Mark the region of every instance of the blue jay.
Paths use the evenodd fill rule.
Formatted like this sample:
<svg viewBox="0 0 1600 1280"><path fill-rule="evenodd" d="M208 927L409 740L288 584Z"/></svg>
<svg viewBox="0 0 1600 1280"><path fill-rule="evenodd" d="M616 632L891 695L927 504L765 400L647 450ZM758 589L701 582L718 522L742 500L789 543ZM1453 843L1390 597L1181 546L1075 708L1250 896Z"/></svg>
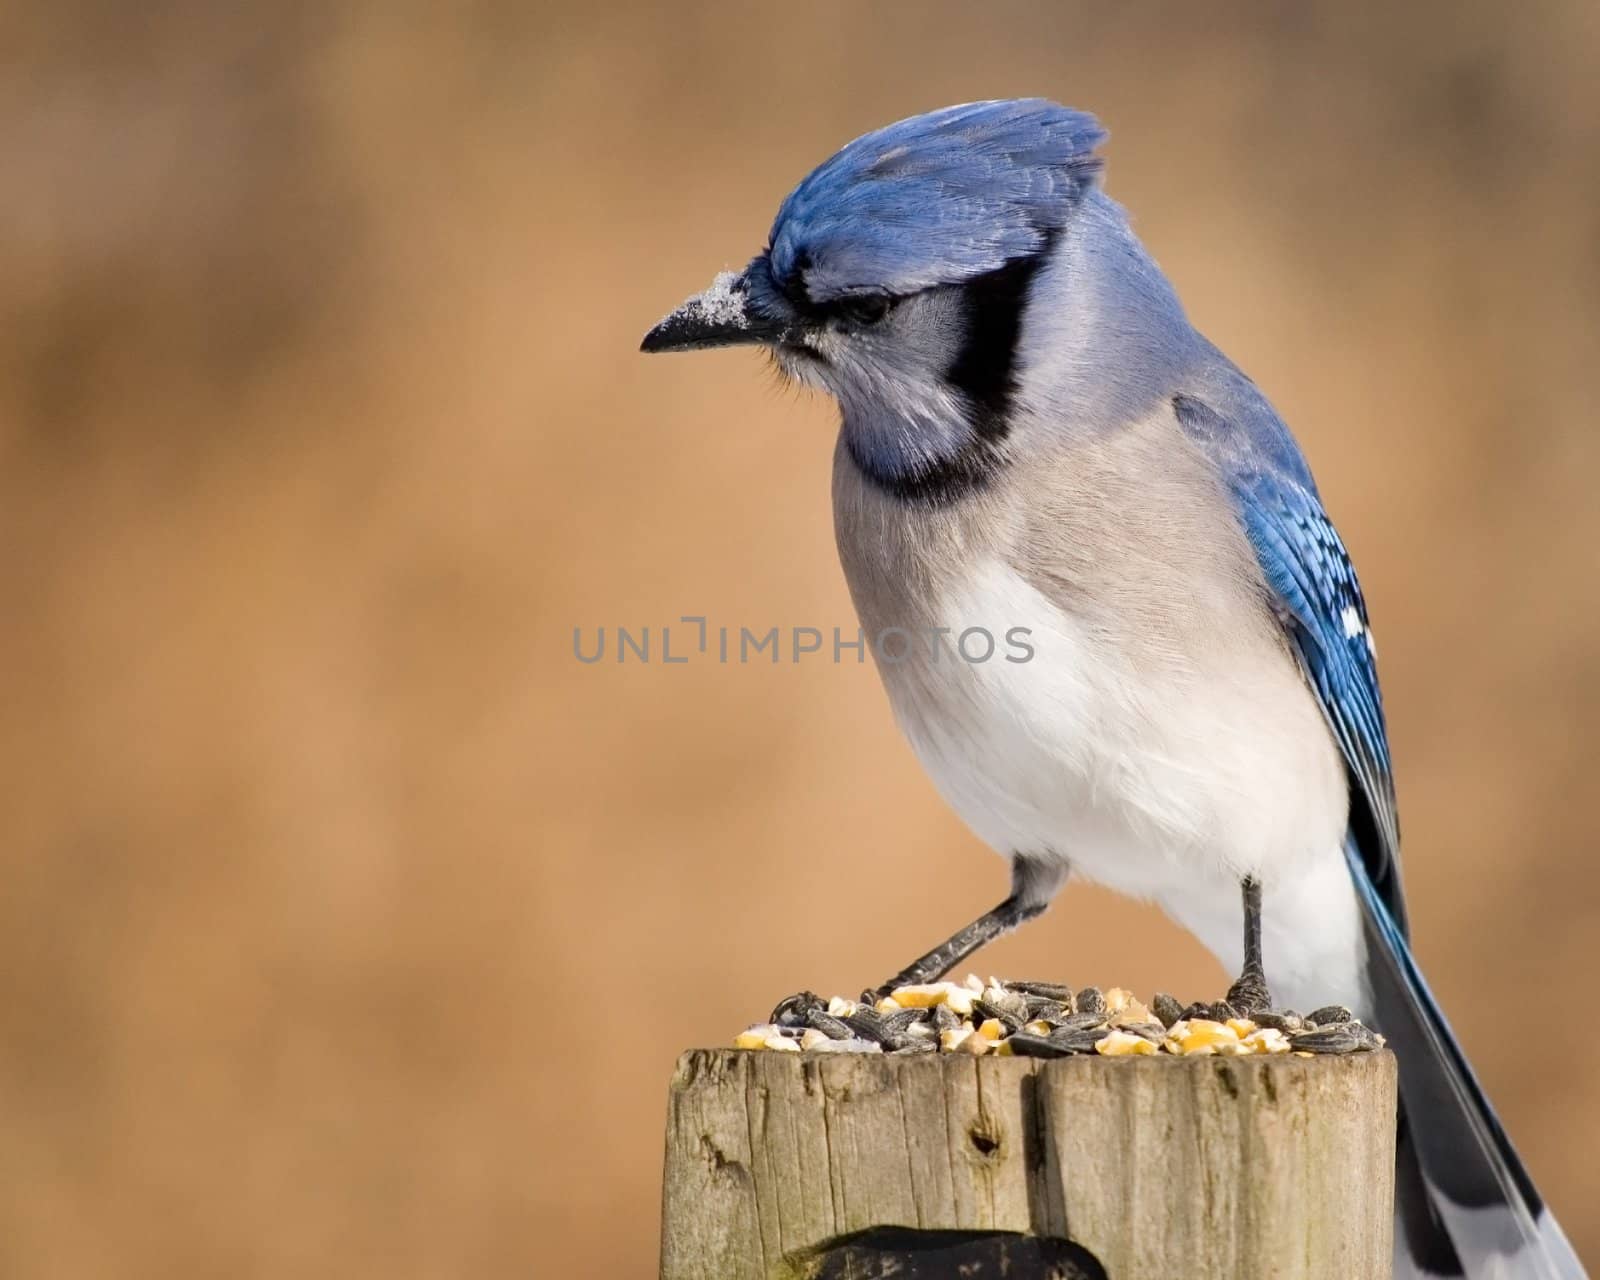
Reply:
<svg viewBox="0 0 1600 1280"><path fill-rule="evenodd" d="M1398 1275L1579 1277L1585 1274L1509 1142L1410 954L1400 878L1396 804L1369 617L1351 562L1293 437L1257 387L1191 325L1169 283L1100 186L1102 128L1088 115L1037 99L959 105L902 121L854 140L806 177L780 205L766 249L670 314L643 339L645 352L756 343L792 378L832 394L842 409L832 477L837 549L867 635L898 627L920 636L1028 627L1033 660L967 662L933 644L900 647L877 661L896 719L943 795L983 840L1011 860L1012 892L1002 903L897 974L890 984L933 981L992 938L1041 913L1070 873L1159 904L1240 975L1229 999L1248 1008L1266 1008L1272 993L1293 1008L1348 1003L1389 1037L1400 1067L1396 1258Z"/></svg>

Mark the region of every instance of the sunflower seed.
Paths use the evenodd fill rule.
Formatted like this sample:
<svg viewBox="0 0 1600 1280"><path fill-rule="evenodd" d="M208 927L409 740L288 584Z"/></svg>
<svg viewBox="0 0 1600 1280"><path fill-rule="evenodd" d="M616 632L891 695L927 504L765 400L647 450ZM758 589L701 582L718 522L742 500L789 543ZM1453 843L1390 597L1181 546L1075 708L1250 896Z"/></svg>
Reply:
<svg viewBox="0 0 1600 1280"><path fill-rule="evenodd" d="M1011 1046L1013 1055L1040 1058L1056 1058L1068 1056L1077 1051L1059 1043L1054 1037L1044 1037L1025 1032L1019 1032L1008 1039L1007 1043Z"/></svg>
<svg viewBox="0 0 1600 1280"><path fill-rule="evenodd" d="M1213 1003L1195 1002L1183 1010L1182 1018L1186 1020L1193 1019L1202 1019L1224 1023L1233 1018L1243 1015L1225 1000Z"/></svg>
<svg viewBox="0 0 1600 1280"><path fill-rule="evenodd" d="M1002 985L1009 990L1021 993L1026 996L1034 996L1043 997L1070 1005L1073 999L1073 990L1065 984L1043 981L1017 980L1006 980Z"/></svg>
<svg viewBox="0 0 1600 1280"><path fill-rule="evenodd" d="M1025 1020L1027 1005L1027 997L1022 993L991 985L981 994L981 998L993 1008L1006 1012L1020 1021Z"/></svg>
<svg viewBox="0 0 1600 1280"><path fill-rule="evenodd" d="M848 1016L842 1020L857 1037L869 1040L881 1044L888 1038L882 1026L882 1020L878 1015L861 1008L854 1014Z"/></svg>
<svg viewBox="0 0 1600 1280"><path fill-rule="evenodd" d="M898 1036L903 1035L914 1025L921 1023L930 1016L930 1010L923 1008L915 1008L896 1011L885 1015L880 1015L880 1025L886 1033Z"/></svg>
<svg viewBox="0 0 1600 1280"><path fill-rule="evenodd" d="M1094 1052L1096 1044L1108 1033L1102 1028L1096 1029L1053 1031L1048 1038L1050 1042L1072 1052Z"/></svg>
<svg viewBox="0 0 1600 1280"><path fill-rule="evenodd" d="M1053 1030L1071 1032L1102 1028L1105 1024L1105 1014L1092 1012L1073 1014L1057 1020L1046 1020L1053 1022Z"/></svg>
<svg viewBox="0 0 1600 1280"><path fill-rule="evenodd" d="M1173 996L1164 992L1157 992L1153 998L1151 1005L1152 1011L1164 1027L1170 1027L1183 1016L1184 1009Z"/></svg>
<svg viewBox="0 0 1600 1280"><path fill-rule="evenodd" d="M980 996L974 1002L975 1012L984 1019L992 1018L1000 1022L1008 1033L1013 1033L1020 1029L1025 1019L1011 1010L992 1003Z"/></svg>
<svg viewBox="0 0 1600 1280"><path fill-rule="evenodd" d="M1107 1011L1106 1003L1102 992L1096 987L1091 986L1082 989L1077 994L1075 1002L1075 1009L1079 1014L1097 1013L1103 1016Z"/></svg>
<svg viewBox="0 0 1600 1280"><path fill-rule="evenodd" d="M1354 1014L1347 1008L1340 1005L1330 1005L1318 1009L1305 1016L1305 1021L1312 1026L1317 1027L1333 1024L1349 1023L1354 1020Z"/></svg>
<svg viewBox="0 0 1600 1280"><path fill-rule="evenodd" d="M806 1014L807 1025L821 1032L831 1040L840 1041L851 1039L855 1033L844 1020L831 1015L821 1008L811 1008Z"/></svg>
<svg viewBox="0 0 1600 1280"><path fill-rule="evenodd" d="M1358 1023L1346 1022L1329 1024L1291 1035L1289 1039L1292 1049L1319 1054L1345 1054L1377 1047L1372 1033Z"/></svg>

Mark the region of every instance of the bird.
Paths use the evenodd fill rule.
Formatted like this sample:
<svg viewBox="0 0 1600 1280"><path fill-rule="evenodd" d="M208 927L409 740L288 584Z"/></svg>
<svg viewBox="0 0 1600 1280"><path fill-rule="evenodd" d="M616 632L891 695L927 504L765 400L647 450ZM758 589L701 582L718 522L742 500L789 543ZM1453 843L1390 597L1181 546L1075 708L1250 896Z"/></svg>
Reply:
<svg viewBox="0 0 1600 1280"><path fill-rule="evenodd" d="M1243 1009L1348 1004L1397 1050L1396 1275L1566 1279L1586 1274L1509 1140L1412 956L1402 885L1396 795L1371 622L1355 570L1295 438L1259 388L1193 326L1169 281L1104 188L1103 128L1094 116L1039 97L966 103L914 116L856 138L809 173L781 202L765 245L741 271L724 271L646 334L646 353L747 345L763 348L784 376L834 397L841 413L831 476L836 547L864 632L941 636L1022 629L1029 653L971 662L931 644L872 650L895 719L937 789L978 837L1011 862L1007 897L878 988L936 980L990 940L1040 915L1071 876L1156 903L1240 975L1227 999Z"/></svg>

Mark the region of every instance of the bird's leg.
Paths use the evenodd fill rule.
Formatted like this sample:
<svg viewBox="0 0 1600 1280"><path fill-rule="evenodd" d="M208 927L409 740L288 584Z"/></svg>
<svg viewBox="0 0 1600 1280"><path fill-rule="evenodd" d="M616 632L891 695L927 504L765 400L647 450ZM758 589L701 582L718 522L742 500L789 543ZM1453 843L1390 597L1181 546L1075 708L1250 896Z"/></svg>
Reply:
<svg viewBox="0 0 1600 1280"><path fill-rule="evenodd" d="M1066 878L1067 862L1055 857L1045 859L1017 854L1012 860L1012 889L1008 897L995 907L907 966L870 994L882 995L898 987L932 982L941 978L987 943L1043 913Z"/></svg>
<svg viewBox="0 0 1600 1280"><path fill-rule="evenodd" d="M897 987L931 982L940 978L987 943L1041 914L1067 876L1067 864L1058 858L1045 861L1016 856L1012 865L1012 892L1001 903L910 964L880 986L863 993L863 1001L873 1001ZM819 998L807 991L780 1001L770 1020L779 1022L785 1014L795 1015L813 1002L820 1004Z"/></svg>
<svg viewBox="0 0 1600 1280"><path fill-rule="evenodd" d="M871 994L881 996L898 987L928 983L938 980L987 943L1043 912L1046 903L1024 904L1013 894L900 971Z"/></svg>
<svg viewBox="0 0 1600 1280"><path fill-rule="evenodd" d="M1043 911L1046 904L1023 905L1014 894L914 961L877 988L864 990L860 1002L871 1005L891 991L901 987L929 983L941 978L962 961L992 940ZM809 992L802 992L781 1001L773 1011L771 1022L783 1022L786 1014L801 1016L809 1005L822 1003L820 998Z"/></svg>
<svg viewBox="0 0 1600 1280"><path fill-rule="evenodd" d="M1246 876L1241 884L1244 910L1244 962L1239 978L1229 989L1226 998L1228 1003L1245 1012L1265 1011L1271 1009L1271 998L1264 973L1261 940L1261 885L1254 877Z"/></svg>

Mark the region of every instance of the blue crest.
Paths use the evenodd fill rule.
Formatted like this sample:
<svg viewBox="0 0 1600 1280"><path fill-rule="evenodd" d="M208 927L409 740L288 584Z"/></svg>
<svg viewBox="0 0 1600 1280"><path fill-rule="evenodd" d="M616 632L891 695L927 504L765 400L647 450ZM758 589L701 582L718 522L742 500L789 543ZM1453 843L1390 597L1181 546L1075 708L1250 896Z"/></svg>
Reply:
<svg viewBox="0 0 1600 1280"><path fill-rule="evenodd" d="M962 282L1042 249L1049 234L1063 226L1081 195L1092 186L1103 162L1092 153L1106 135L1094 117L1042 99L1018 99L961 104L904 120L855 139L806 177L784 201L773 224L769 251L774 281L784 292L819 303L859 293L908 294L934 285Z"/></svg>

